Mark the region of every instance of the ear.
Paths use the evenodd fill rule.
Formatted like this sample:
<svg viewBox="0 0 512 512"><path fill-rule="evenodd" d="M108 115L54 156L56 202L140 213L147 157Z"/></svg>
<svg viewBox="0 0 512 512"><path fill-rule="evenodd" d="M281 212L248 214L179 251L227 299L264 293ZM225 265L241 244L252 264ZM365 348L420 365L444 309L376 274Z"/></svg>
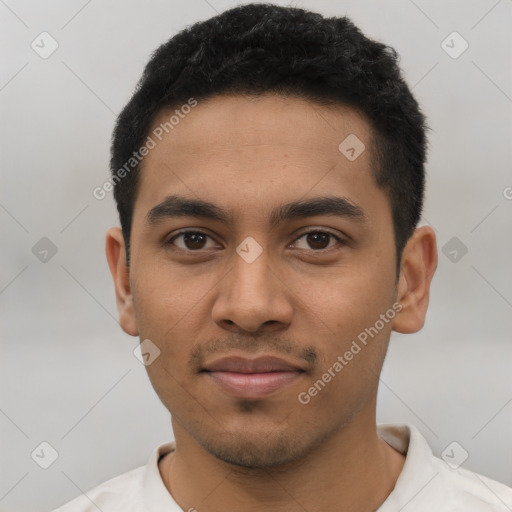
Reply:
<svg viewBox="0 0 512 512"><path fill-rule="evenodd" d="M124 239L120 228L115 227L109 229L106 235L106 256L115 286L116 299L120 323L123 330L128 334L134 336L139 335L138 331L129 277L129 268L126 264L126 255Z"/></svg>
<svg viewBox="0 0 512 512"><path fill-rule="evenodd" d="M436 269L438 259L435 233L430 226L423 226L416 229L408 241L403 251L397 293L397 301L401 304L402 308L395 317L392 326L394 331L402 333L413 333L418 331L423 327L428 306L431 280Z"/></svg>

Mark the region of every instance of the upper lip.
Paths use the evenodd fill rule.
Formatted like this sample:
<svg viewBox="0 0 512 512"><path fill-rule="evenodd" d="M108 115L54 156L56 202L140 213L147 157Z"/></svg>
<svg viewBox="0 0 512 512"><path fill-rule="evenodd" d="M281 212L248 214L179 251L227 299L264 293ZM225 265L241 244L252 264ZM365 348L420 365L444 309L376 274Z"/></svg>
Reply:
<svg viewBox="0 0 512 512"><path fill-rule="evenodd" d="M252 359L236 356L230 356L217 359L203 367L204 371L218 372L251 373L265 373L283 371L305 371L298 365L294 364L276 356L262 356Z"/></svg>

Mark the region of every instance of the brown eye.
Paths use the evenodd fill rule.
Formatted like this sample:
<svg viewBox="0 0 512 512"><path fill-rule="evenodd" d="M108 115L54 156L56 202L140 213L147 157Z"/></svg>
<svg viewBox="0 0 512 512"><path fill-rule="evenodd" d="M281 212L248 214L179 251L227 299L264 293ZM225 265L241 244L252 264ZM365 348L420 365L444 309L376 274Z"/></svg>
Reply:
<svg viewBox="0 0 512 512"><path fill-rule="evenodd" d="M329 232L317 230L305 233L299 237L295 243L304 238L305 244L301 247L297 247L300 249L304 249L308 250L320 251L328 249L334 246L329 242L334 241L338 243L338 245L343 245L343 240L335 235Z"/></svg>
<svg viewBox="0 0 512 512"><path fill-rule="evenodd" d="M198 233L187 233L183 235L183 240L186 247L190 249L202 249L204 245L206 240L206 236L202 234Z"/></svg>
<svg viewBox="0 0 512 512"><path fill-rule="evenodd" d="M306 234L306 239L309 246L314 249L324 249L328 247L331 235L326 233L318 232L313 233Z"/></svg>
<svg viewBox="0 0 512 512"><path fill-rule="evenodd" d="M196 231L182 231L176 235L171 238L165 245L176 245L179 249L191 251L196 251L204 249L207 242L211 237L204 233ZM175 243L175 241L181 239L179 243Z"/></svg>

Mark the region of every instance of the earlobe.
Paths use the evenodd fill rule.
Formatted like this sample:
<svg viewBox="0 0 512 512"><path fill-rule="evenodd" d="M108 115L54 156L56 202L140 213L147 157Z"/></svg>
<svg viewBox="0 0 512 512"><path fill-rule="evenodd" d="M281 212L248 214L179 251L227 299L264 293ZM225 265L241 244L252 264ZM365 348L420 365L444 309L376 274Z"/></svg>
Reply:
<svg viewBox="0 0 512 512"><path fill-rule="evenodd" d="M408 241L403 251L397 293L397 301L401 304L402 308L393 321L392 327L396 332L405 333L413 333L419 331L424 325L429 299L431 281L437 266L437 250L435 233L428 225L416 229Z"/></svg>
<svg viewBox="0 0 512 512"><path fill-rule="evenodd" d="M116 227L108 230L106 236L106 256L115 286L116 300L118 311L120 324L123 330L128 334L134 336L139 335L138 331L129 276L129 268L126 264L126 256L124 239L121 229Z"/></svg>

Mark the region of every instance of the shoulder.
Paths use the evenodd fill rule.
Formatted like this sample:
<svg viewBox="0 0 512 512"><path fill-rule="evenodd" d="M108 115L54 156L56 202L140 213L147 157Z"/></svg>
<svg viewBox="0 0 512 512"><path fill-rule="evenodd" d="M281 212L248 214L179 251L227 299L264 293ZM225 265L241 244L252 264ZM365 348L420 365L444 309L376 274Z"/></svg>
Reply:
<svg viewBox="0 0 512 512"><path fill-rule="evenodd" d="M440 470L440 475L444 484L449 491L454 512L459 511L504 512L512 510L512 488L502 483L485 476L461 467L454 469L448 466L445 462L440 459L436 458L436 462Z"/></svg>
<svg viewBox="0 0 512 512"><path fill-rule="evenodd" d="M139 512L143 510L142 486L145 466L141 466L106 481L79 496L51 512L96 512L100 510L103 512L108 512L122 510L126 512L136 511Z"/></svg>
<svg viewBox="0 0 512 512"><path fill-rule="evenodd" d="M167 490L161 478L159 468L159 460L176 448L174 442L166 442L155 447L146 465L138 467L108 480L52 511L53 512L104 512L144 512L155 503L165 505L166 510L181 510L177 506Z"/></svg>
<svg viewBox="0 0 512 512"><path fill-rule="evenodd" d="M394 448L406 456L405 464L392 492L378 512L390 512L398 510L421 512L478 512L512 512L512 489L504 484L434 456L425 438L415 426L409 424L395 425L388 424L378 426L380 436ZM451 455L456 455L452 450Z"/></svg>

